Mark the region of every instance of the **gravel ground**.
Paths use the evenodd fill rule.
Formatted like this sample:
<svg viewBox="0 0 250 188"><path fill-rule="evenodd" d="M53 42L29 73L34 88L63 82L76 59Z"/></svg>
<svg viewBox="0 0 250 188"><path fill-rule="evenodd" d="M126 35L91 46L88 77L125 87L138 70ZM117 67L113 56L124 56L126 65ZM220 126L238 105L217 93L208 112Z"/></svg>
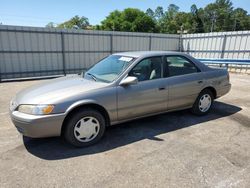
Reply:
<svg viewBox="0 0 250 188"><path fill-rule="evenodd" d="M197 117L191 114L188 110L161 115L130 122L108 128L104 138L96 145L86 148L78 149L68 146L59 138L33 139L22 137L13 126L8 115L8 107L11 97L21 89L42 81L31 81L0 83L0 89L1 93L0 102L0 187L103 187L200 187L250 187L250 75L231 74L232 89L229 94L217 100L210 114L203 117Z"/></svg>

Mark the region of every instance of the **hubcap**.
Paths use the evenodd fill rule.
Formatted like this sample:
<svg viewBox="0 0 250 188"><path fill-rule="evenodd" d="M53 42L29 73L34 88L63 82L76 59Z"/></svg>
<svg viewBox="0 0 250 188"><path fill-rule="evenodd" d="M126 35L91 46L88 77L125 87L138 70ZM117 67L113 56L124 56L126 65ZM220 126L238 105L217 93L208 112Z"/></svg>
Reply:
<svg viewBox="0 0 250 188"><path fill-rule="evenodd" d="M204 112L208 111L211 105L211 101L212 103L210 95L206 94L204 95L200 98L199 105L199 107L200 111Z"/></svg>
<svg viewBox="0 0 250 188"><path fill-rule="evenodd" d="M85 117L79 120L74 127L74 135L77 140L81 142L88 142L94 139L98 134L100 129L100 125L99 121L95 118L90 116L91 117Z"/></svg>

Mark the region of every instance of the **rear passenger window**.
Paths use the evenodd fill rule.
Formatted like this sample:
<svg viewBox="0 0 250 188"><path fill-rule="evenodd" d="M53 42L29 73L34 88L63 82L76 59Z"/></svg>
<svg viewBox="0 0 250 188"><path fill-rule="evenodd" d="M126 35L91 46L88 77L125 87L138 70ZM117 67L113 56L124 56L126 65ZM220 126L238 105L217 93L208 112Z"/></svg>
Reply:
<svg viewBox="0 0 250 188"><path fill-rule="evenodd" d="M165 62L167 65L168 71L168 75L171 76L176 76L181 75L194 73L198 72L198 70L193 63L189 61L185 58L178 56L169 56L165 57Z"/></svg>

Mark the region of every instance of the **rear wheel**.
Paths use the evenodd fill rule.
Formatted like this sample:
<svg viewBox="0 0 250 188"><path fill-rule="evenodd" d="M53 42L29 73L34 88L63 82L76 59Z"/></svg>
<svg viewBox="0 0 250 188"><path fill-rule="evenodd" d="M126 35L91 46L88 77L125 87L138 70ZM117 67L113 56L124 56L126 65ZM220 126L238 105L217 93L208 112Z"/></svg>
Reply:
<svg viewBox="0 0 250 188"><path fill-rule="evenodd" d="M91 145L95 143L100 140L103 135L105 131L105 120L102 114L95 110L91 109L84 109L71 116L67 122L66 123L66 127L64 133L64 137L68 143L69 143L77 147L83 147Z"/></svg>
<svg viewBox="0 0 250 188"><path fill-rule="evenodd" d="M194 114L199 115L203 115L207 114L210 110L212 106L214 99L213 93L208 89L206 89L202 91L197 98L194 104L193 103L192 111Z"/></svg>

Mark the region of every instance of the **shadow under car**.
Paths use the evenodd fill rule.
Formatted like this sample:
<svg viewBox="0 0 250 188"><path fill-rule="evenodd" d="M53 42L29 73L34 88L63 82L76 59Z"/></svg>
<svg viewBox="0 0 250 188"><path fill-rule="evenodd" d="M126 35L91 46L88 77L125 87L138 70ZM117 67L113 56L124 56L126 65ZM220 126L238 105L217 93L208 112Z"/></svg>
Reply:
<svg viewBox="0 0 250 188"><path fill-rule="evenodd" d="M242 109L239 107L221 102L215 101L210 113L204 116L197 116L193 115L187 110L180 111L163 114L129 122L114 126L108 127L106 132L103 138L96 144L88 147L82 148L76 148L69 145L65 143L60 137L35 139L23 137L23 141L27 151L36 156L43 159L48 160L57 160L92 154L98 153L106 151L132 143L145 139L149 139L157 141L164 141L163 139L157 138L157 134L158 135L166 133L191 126L201 123L206 122L228 116L232 115L240 111Z"/></svg>

